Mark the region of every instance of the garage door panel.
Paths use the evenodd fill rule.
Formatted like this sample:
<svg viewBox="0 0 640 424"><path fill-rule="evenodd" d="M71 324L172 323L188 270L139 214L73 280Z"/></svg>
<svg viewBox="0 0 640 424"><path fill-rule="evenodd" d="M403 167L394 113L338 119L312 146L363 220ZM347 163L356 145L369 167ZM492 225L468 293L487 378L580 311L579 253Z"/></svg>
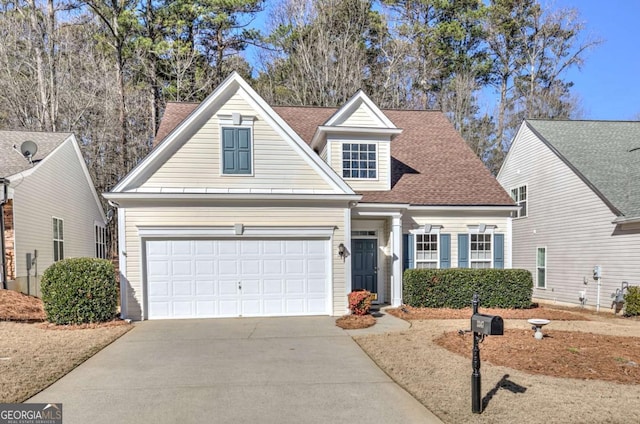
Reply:
<svg viewBox="0 0 640 424"><path fill-rule="evenodd" d="M282 240L224 239L220 240L158 240L148 241L146 246L147 266L147 298L149 318L174 318L302 315L329 314L330 255L329 240Z"/></svg>

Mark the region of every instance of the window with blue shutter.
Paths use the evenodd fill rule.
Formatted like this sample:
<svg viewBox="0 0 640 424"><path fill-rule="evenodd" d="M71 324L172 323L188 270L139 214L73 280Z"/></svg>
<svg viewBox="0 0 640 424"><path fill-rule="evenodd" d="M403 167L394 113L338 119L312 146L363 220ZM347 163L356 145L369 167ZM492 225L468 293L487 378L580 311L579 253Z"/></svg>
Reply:
<svg viewBox="0 0 640 424"><path fill-rule="evenodd" d="M224 127L222 130L222 158L223 162L222 166L223 174L252 174L252 157L251 128L230 128Z"/></svg>
<svg viewBox="0 0 640 424"><path fill-rule="evenodd" d="M494 259L493 257L494 264L494 268L500 268L500 269L504 268L504 234L494 234Z"/></svg>
<svg viewBox="0 0 640 424"><path fill-rule="evenodd" d="M407 269L414 268L414 234L403 234L403 271Z"/></svg>
<svg viewBox="0 0 640 424"><path fill-rule="evenodd" d="M469 234L458 234L458 268L469 268Z"/></svg>
<svg viewBox="0 0 640 424"><path fill-rule="evenodd" d="M451 255L450 238L450 234L440 234L440 268L451 268L451 261L450 259Z"/></svg>

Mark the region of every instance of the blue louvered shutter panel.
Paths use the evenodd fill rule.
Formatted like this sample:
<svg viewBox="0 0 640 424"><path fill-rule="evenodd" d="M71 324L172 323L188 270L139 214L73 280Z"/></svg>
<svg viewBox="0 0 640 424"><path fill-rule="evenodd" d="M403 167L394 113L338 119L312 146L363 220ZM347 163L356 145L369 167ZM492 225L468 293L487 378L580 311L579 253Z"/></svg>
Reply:
<svg viewBox="0 0 640 424"><path fill-rule="evenodd" d="M228 174L251 174L251 133L249 128L223 128L222 132L223 166L223 173Z"/></svg>
<svg viewBox="0 0 640 424"><path fill-rule="evenodd" d="M451 255L450 238L450 234L440 234L440 268L450 268L451 266L450 259Z"/></svg>
<svg viewBox="0 0 640 424"><path fill-rule="evenodd" d="M458 268L468 268L469 266L469 234L458 234Z"/></svg>
<svg viewBox="0 0 640 424"><path fill-rule="evenodd" d="M504 234L494 234L494 268L498 268L500 269L504 268Z"/></svg>
<svg viewBox="0 0 640 424"><path fill-rule="evenodd" d="M414 268L414 234L403 234L403 270Z"/></svg>

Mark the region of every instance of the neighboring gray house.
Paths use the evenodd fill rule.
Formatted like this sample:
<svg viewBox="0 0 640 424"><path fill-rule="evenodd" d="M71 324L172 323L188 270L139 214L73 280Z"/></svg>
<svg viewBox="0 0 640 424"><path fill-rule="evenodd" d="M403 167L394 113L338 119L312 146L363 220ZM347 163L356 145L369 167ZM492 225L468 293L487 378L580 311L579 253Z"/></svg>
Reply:
<svg viewBox="0 0 640 424"><path fill-rule="evenodd" d="M640 162L640 122L526 120L520 127L498 176L498 180L522 208L513 218L513 268L529 269L534 277L534 299L569 304L583 304L593 308L598 306L598 285L594 277L594 266L601 265L600 308L612 308L612 296L625 280L632 285L640 285Z"/></svg>
<svg viewBox="0 0 640 424"><path fill-rule="evenodd" d="M10 131L0 131L0 202L2 206L0 233L5 252L0 265L0 282L6 282L7 288L39 296L39 283L41 275L53 262L67 257L96 256L106 257L105 228L105 215L77 142L72 133L57 133ZM21 153L21 146L33 145L37 146L37 152Z"/></svg>

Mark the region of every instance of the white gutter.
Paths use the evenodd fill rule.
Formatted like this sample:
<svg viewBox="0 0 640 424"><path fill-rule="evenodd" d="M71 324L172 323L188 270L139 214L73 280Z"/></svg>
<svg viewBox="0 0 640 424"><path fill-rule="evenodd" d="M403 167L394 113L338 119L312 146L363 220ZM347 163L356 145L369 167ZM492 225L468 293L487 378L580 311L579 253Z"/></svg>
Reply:
<svg viewBox="0 0 640 424"><path fill-rule="evenodd" d="M612 221L612 224L625 224L640 223L640 216L636 216L638 217L631 217L627 218L623 217L619 217Z"/></svg>
<svg viewBox="0 0 640 424"><path fill-rule="evenodd" d="M103 197L109 200L185 200L205 201L210 200L229 200L246 201L263 200L267 201L274 200L302 200L325 201L333 200L338 201L356 201L360 200L362 196L358 195L342 194L263 194L241 193L138 193L107 192L103 193Z"/></svg>
<svg viewBox="0 0 640 424"><path fill-rule="evenodd" d="M425 211L516 211L520 209L520 206L514 205L515 206L505 205L493 205L483 206L479 205L459 206L449 206L445 205L441 206L415 206L411 205L408 209L410 210Z"/></svg>

